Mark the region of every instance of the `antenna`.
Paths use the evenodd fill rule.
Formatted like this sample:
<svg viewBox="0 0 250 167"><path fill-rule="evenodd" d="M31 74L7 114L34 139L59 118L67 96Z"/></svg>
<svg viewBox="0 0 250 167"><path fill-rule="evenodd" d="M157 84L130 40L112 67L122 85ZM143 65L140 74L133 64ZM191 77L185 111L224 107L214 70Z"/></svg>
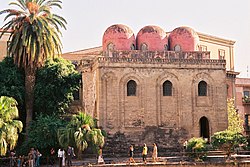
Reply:
<svg viewBox="0 0 250 167"><path fill-rule="evenodd" d="M248 79L248 74L249 70L248 69L248 64L247 67L247 77Z"/></svg>

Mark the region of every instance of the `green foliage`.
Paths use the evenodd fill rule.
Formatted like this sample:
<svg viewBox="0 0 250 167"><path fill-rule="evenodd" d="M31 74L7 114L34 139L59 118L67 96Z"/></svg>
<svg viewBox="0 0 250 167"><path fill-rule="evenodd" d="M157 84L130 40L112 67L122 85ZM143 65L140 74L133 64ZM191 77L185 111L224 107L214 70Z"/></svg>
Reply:
<svg viewBox="0 0 250 167"><path fill-rule="evenodd" d="M231 131L241 133L244 131L243 125L243 121L240 117L238 113L236 111L234 103L234 99L228 99L227 102L228 118L228 130Z"/></svg>
<svg viewBox="0 0 250 167"><path fill-rule="evenodd" d="M49 115L51 116L40 114L36 119L31 122L31 125L29 131L29 136L28 141L25 142L22 147L22 151L25 153L29 150L26 150L32 147L37 148L42 152L45 154L48 153L51 148L59 148L59 145L57 137L57 133L58 129L66 126L66 122L58 117L54 115Z"/></svg>
<svg viewBox="0 0 250 167"><path fill-rule="evenodd" d="M49 57L55 57L61 54L62 44L60 38L61 33L60 28L66 29L65 25L66 21L62 16L57 15L52 12L54 8L61 8L62 1L58 0L17 0L8 4L15 7L11 9L7 9L0 11L0 15L7 14L4 19L5 23L2 28L1 38L3 34L8 33L11 29L8 46L8 56L13 57L16 65L23 68L25 72L25 99L26 121L26 128L29 127L31 120L32 122L34 109L33 108L34 100L34 96L35 76L37 68L41 67L46 59ZM26 130L27 137L29 134Z"/></svg>
<svg viewBox="0 0 250 167"><path fill-rule="evenodd" d="M68 145L74 145L79 149L77 150L83 151L89 146L91 146L94 151L98 150L99 147L103 147L104 143L104 136L101 130L97 128L96 127L94 119L89 115L80 112L78 115L74 115L69 123L66 127L67 128L61 128L58 132L58 136L59 142L61 146L65 147Z"/></svg>
<svg viewBox="0 0 250 167"><path fill-rule="evenodd" d="M19 67L23 67L26 69L34 69L40 65L48 56L53 56L61 53L62 44L60 38L61 33L59 27L66 29L65 25L66 23L64 18L58 15L54 14L52 9L55 7L61 8L61 0L17 0L9 4L12 5L16 8L1 10L0 14L7 14L4 20L8 20L2 28L4 34L10 30L14 30L10 35L10 39L8 47L8 51L9 55L14 57L14 61Z"/></svg>
<svg viewBox="0 0 250 167"><path fill-rule="evenodd" d="M55 59L50 59L46 61L44 67L39 69L37 72L37 78L35 88L35 101L34 108L37 113L44 113L49 115L52 114L63 114L68 107L70 102L72 102L73 98L73 92L79 89L81 75L74 69L74 65L70 62L61 58L57 58Z"/></svg>
<svg viewBox="0 0 250 167"><path fill-rule="evenodd" d="M7 151L8 148L12 150L16 146L18 139L18 133L20 133L22 131L23 125L21 121L15 120L18 116L17 102L14 98L3 96L1 96L0 99L0 155L5 155Z"/></svg>
<svg viewBox="0 0 250 167"><path fill-rule="evenodd" d="M13 59L14 58L6 57L5 58L1 63L0 61L0 96L5 96L12 97L17 100L18 104L22 106L24 103L24 90L25 92L24 83L24 72L17 68L18 67L14 64Z"/></svg>
<svg viewBox="0 0 250 167"><path fill-rule="evenodd" d="M212 141L211 143L214 148L217 148L221 150L226 152L227 156L230 157L232 151L233 152L234 152L234 148L239 147L239 145L246 145L247 143L247 139L241 134L237 132L233 131L225 130L226 131L217 132L211 137Z"/></svg>
<svg viewBox="0 0 250 167"><path fill-rule="evenodd" d="M185 150L189 153L187 153L189 157L190 157L196 160L197 161L204 160L206 157L207 152L207 148L206 141L202 138L198 138L192 137L194 138L189 139L187 145L187 150Z"/></svg>

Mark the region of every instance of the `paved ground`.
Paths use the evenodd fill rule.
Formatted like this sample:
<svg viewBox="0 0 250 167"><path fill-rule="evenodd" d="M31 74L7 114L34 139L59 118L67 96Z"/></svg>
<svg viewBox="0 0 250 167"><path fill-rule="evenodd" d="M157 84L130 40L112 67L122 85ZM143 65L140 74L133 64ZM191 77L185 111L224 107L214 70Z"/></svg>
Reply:
<svg viewBox="0 0 250 167"><path fill-rule="evenodd" d="M173 159L177 159L174 157L159 157L159 158L158 162L153 163L151 159L152 158L148 158L148 160L147 164L145 164L142 162L142 158L135 158L136 163L128 163L128 159L127 157L123 158L122 157L120 158L104 158L105 164L99 164L97 163L97 159L93 158L87 158L83 160L74 160L73 163L73 167L91 166L106 166L104 167L111 166L151 166L152 164L161 166L162 165L166 165L166 163L180 163L178 162L174 162ZM40 167L52 167L51 165L44 165ZM54 167L58 167L58 165L54 166Z"/></svg>
<svg viewBox="0 0 250 167"><path fill-rule="evenodd" d="M172 164L173 165L179 165L181 166L185 164L195 164L195 162L189 161L188 162L187 157L180 157L176 156L178 157L159 157L159 158L158 162L153 163L151 158L148 158L148 160L147 164L145 164L142 162L142 158L135 158L136 163L132 163L130 164L128 163L128 159L127 157L121 158L104 158L105 162L105 164L97 164L97 159L93 158L88 158L81 160L74 160L73 163L73 167L95 166L106 166L104 167L115 166L164 166ZM245 163L249 163L249 167L250 165L250 155L233 155L232 157L232 161L236 161ZM219 156L208 156L208 159L204 162L211 163L225 162L226 159L224 155ZM40 167L52 167L49 165L44 165ZM57 166L59 165L55 166L53 167L59 167Z"/></svg>

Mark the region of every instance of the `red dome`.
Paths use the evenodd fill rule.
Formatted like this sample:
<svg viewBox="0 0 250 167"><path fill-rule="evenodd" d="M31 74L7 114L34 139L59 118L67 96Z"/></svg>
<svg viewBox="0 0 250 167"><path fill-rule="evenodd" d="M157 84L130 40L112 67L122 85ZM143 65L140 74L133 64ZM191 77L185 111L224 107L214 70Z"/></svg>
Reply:
<svg viewBox="0 0 250 167"><path fill-rule="evenodd" d="M102 44L104 52L106 50L128 50L135 49L135 37L133 31L128 27L125 25L117 24L109 27L108 27L104 33L103 38L103 42Z"/></svg>
<svg viewBox="0 0 250 167"><path fill-rule="evenodd" d="M167 50L168 46L168 38L166 32L161 28L157 26L152 26L152 25L150 26L146 26L141 29L138 33L136 38L137 42L137 49L140 50L158 51L162 51Z"/></svg>
<svg viewBox="0 0 250 167"><path fill-rule="evenodd" d="M191 28L187 27L178 27L171 32L169 36L169 40L170 50L175 51L198 51L199 49L199 37L197 33Z"/></svg>

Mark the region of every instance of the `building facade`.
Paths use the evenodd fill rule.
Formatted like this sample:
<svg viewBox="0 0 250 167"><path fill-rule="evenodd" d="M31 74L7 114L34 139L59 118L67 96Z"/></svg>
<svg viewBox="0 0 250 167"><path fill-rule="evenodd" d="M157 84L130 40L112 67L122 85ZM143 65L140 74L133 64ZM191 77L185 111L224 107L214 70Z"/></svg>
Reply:
<svg viewBox="0 0 250 167"><path fill-rule="evenodd" d="M1 62L4 58L5 57L7 56L7 47L9 39L10 34L8 33L7 33L3 34L3 35L0 39L0 60ZM0 31L0 35L1 35L3 31L1 28Z"/></svg>
<svg viewBox="0 0 250 167"><path fill-rule="evenodd" d="M226 102L228 94L234 94L230 84L234 84L235 74L234 75L233 49L234 41L231 41L199 33L188 27L179 27L170 32L166 33L163 29L157 26L145 26L138 32L136 37L131 29L127 25L111 25L104 33L102 47L93 48L75 52L65 53L63 57L77 63L77 68L82 74L82 87L79 100L73 104L72 109L83 110L95 117L99 120L99 126L108 132L111 142L118 133L124 135L120 142L137 144L157 142L159 146L163 148L178 147L185 140L192 137L203 137L209 139L212 134L227 128L227 104ZM219 50L224 50L224 54L220 52ZM228 71L231 71L229 78Z"/></svg>
<svg viewBox="0 0 250 167"><path fill-rule="evenodd" d="M237 111L241 117L244 121L244 124L245 134L248 135L250 134L250 78L236 78L236 107L238 111Z"/></svg>

